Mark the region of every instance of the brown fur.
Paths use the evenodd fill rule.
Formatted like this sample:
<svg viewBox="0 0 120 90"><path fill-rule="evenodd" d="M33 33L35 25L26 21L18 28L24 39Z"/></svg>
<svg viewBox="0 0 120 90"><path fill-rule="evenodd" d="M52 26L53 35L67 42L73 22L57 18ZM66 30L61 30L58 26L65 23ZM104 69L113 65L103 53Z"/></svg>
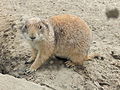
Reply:
<svg viewBox="0 0 120 90"><path fill-rule="evenodd" d="M27 20L22 30L23 34L30 44L32 48L32 52L33 52L30 60L29 61L35 60L33 64L31 65L30 70L35 70L43 64L46 60L53 55L55 55L68 58L72 61L72 63L76 65L80 65L84 63L82 62L89 59L94 56L88 56L88 52L90 48L90 44L92 39L92 36L91 31L86 23L81 19L77 16L71 15L67 15L66 14L62 15L54 16L46 20L41 20L38 18L34 18ZM30 39L30 37L36 37L34 40Z"/></svg>

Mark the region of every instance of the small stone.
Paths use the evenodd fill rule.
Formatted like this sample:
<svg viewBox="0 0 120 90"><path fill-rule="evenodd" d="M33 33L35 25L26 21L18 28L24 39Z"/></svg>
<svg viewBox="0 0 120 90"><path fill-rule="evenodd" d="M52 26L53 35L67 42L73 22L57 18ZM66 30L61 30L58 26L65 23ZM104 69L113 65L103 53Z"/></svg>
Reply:
<svg viewBox="0 0 120 90"><path fill-rule="evenodd" d="M16 72L14 72L13 75L14 77L19 78L20 78L20 75Z"/></svg>
<svg viewBox="0 0 120 90"><path fill-rule="evenodd" d="M55 62L53 61L48 62L51 64L52 64Z"/></svg>

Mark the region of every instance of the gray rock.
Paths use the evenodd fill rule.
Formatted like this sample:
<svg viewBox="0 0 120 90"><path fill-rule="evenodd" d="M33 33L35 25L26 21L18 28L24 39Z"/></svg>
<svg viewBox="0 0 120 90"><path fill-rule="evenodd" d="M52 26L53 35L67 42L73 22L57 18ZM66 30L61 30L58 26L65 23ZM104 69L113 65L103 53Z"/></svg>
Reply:
<svg viewBox="0 0 120 90"><path fill-rule="evenodd" d="M52 90L50 88L43 86L38 85L34 83L30 82L27 81L22 79L18 79L12 76L8 75L4 75L0 74L0 90Z"/></svg>

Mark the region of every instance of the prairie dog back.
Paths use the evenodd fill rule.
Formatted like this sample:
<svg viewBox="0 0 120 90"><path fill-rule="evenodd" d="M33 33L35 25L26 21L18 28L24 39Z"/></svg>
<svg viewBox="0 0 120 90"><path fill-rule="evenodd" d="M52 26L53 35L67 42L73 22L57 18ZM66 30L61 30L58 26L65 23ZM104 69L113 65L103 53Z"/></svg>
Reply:
<svg viewBox="0 0 120 90"><path fill-rule="evenodd" d="M59 16L54 16L49 19L50 23L51 22L54 32L55 36L56 47L55 51L56 49L56 56L58 53L58 56L70 57L72 55L73 57L73 54L78 54L82 55L83 53L83 56L81 57L87 56L89 48L90 48L90 44L92 40L92 35L91 31L86 23L81 19L77 16L73 15L57 15Z"/></svg>

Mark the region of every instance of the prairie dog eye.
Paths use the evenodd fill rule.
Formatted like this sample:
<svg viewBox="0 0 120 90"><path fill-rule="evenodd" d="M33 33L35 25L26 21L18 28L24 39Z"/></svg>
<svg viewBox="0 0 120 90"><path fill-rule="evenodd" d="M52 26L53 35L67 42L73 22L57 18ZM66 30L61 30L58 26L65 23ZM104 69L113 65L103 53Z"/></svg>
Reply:
<svg viewBox="0 0 120 90"><path fill-rule="evenodd" d="M43 27L41 26L37 27L40 29Z"/></svg>
<svg viewBox="0 0 120 90"><path fill-rule="evenodd" d="M24 28L27 29L27 26L25 24Z"/></svg>

